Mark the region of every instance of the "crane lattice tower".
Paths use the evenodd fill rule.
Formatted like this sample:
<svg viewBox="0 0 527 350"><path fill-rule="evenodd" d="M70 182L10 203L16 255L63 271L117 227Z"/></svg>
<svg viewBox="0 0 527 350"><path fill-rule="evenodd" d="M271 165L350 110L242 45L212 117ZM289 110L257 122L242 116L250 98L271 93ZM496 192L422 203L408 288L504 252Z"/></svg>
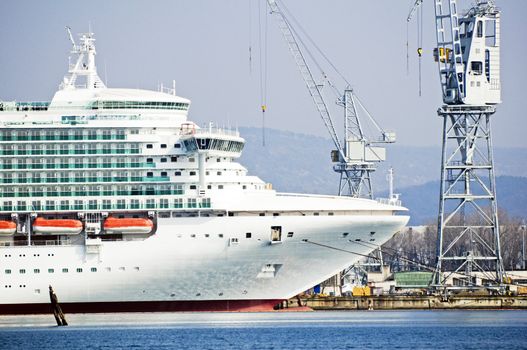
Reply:
<svg viewBox="0 0 527 350"><path fill-rule="evenodd" d="M476 280L474 272L478 271L488 280L501 285L503 281L503 267L501 254L492 145L491 118L501 100L500 71L500 12L491 1L478 1L476 5L462 15L457 13L457 0L434 0L436 25L437 45L434 55L438 65L444 105L438 109L438 114L443 120L441 177L438 225L437 264L433 282L436 287L444 287L451 274L456 273L463 288L477 288L482 285Z"/></svg>

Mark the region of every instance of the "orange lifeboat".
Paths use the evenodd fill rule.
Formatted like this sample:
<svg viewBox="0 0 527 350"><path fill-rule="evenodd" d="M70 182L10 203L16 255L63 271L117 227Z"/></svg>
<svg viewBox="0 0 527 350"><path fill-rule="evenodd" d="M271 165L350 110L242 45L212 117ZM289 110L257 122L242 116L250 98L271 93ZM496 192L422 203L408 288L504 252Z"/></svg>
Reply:
<svg viewBox="0 0 527 350"><path fill-rule="evenodd" d="M103 227L106 233L116 233L143 234L151 232L153 228L153 223L150 219L140 218L122 218L108 217L105 221Z"/></svg>
<svg viewBox="0 0 527 350"><path fill-rule="evenodd" d="M33 223L33 232L43 234L78 234L82 231L83 227L82 222L78 220L72 219L45 219L37 216Z"/></svg>
<svg viewBox="0 0 527 350"><path fill-rule="evenodd" d="M0 236L9 236L13 235L16 231L16 223L12 221L4 220L0 220Z"/></svg>

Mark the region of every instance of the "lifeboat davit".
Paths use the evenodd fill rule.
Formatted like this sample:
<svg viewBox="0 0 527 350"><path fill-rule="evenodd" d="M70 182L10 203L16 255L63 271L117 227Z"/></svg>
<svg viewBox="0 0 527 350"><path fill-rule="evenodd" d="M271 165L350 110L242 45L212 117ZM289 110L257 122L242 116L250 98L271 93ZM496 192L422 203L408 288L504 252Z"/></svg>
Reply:
<svg viewBox="0 0 527 350"><path fill-rule="evenodd" d="M72 219L45 219L37 216L33 223L33 232L43 234L78 234L82 231L83 227L82 222L78 220Z"/></svg>
<svg viewBox="0 0 527 350"><path fill-rule="evenodd" d="M122 218L108 217L105 221L103 227L106 233L139 234L143 234L150 233L153 228L153 224L152 220L144 218Z"/></svg>
<svg viewBox="0 0 527 350"><path fill-rule="evenodd" d="M16 231L16 223L12 221L4 220L0 220L0 236L9 236L13 235Z"/></svg>

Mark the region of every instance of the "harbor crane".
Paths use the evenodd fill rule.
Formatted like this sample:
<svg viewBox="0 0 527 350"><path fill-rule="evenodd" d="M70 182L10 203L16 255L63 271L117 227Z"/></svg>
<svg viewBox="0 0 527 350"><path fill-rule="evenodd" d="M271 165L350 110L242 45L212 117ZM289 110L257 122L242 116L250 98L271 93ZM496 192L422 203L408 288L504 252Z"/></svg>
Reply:
<svg viewBox="0 0 527 350"><path fill-rule="evenodd" d="M434 287L445 287L447 280L453 275L464 276L459 279L463 289L480 288L483 283L475 279L473 271L481 271L487 281L493 281L500 289L505 278L501 254L491 131L491 118L501 100L500 65L500 11L491 0L479 0L466 11L459 13L458 0L432 0L434 4L437 47L432 51L438 66L443 102L437 113L443 120L441 174L437 242L437 261L433 282ZM407 18L409 22L417 8L423 4L423 0L416 0Z"/></svg>
<svg viewBox="0 0 527 350"><path fill-rule="evenodd" d="M322 93L324 83L317 82L300 47L297 33L276 0L267 0L271 13L277 18L279 27L294 59L311 96L325 126L329 133L335 147L331 153L331 157L334 164L333 168L340 176L338 194L356 197L363 197L373 199L371 176L376 167L377 163L385 160L386 150L378 144L395 143L395 133L384 131L375 121L357 97L349 85L343 91L339 91L328 79L327 75L322 71L322 80L335 90L338 96L336 104L344 108L344 138L340 140L327 103ZM380 133L380 137L376 140L369 139L365 134L359 115L359 110L363 111L376 130Z"/></svg>

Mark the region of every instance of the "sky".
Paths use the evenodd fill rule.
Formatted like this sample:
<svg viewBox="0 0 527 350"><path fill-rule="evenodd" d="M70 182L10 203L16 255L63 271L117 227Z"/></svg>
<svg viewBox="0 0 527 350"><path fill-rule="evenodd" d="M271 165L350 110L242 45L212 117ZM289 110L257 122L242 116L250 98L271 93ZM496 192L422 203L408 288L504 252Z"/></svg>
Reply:
<svg viewBox="0 0 527 350"><path fill-rule="evenodd" d="M263 123L260 108L263 94L266 101L266 127L328 137L327 133L278 28L276 18L266 15L264 0L167 0L145 1L129 0L51 1L1 0L0 5L0 100L45 101L50 100L66 72L70 46L64 26L71 26L73 33L86 32L90 26L97 39L97 63L99 74L109 87L121 87L155 89L163 82L166 87L176 80L177 94L192 100L190 119L201 125L211 121L219 125L260 127ZM283 0L288 9L318 46L346 78L369 111L383 128L397 133L397 144L419 146L440 146L442 122L435 112L442 103L436 63L431 58L435 40L432 0L423 2L423 20L422 96L418 96L417 22L413 22L407 27L406 19L412 0ZM493 119L494 145L498 147L527 147L525 109L521 107L526 98L527 71L525 67L527 27L523 19L527 9L527 0L496 0L502 11L502 68L503 101ZM332 118L339 131L343 121L343 111L335 107ZM324 68L332 82L340 83L338 75ZM407 71L407 28L409 34L409 71ZM328 104L333 106L335 98L329 95ZM265 79L260 79L260 69L264 72ZM260 63L260 46L263 59Z"/></svg>

